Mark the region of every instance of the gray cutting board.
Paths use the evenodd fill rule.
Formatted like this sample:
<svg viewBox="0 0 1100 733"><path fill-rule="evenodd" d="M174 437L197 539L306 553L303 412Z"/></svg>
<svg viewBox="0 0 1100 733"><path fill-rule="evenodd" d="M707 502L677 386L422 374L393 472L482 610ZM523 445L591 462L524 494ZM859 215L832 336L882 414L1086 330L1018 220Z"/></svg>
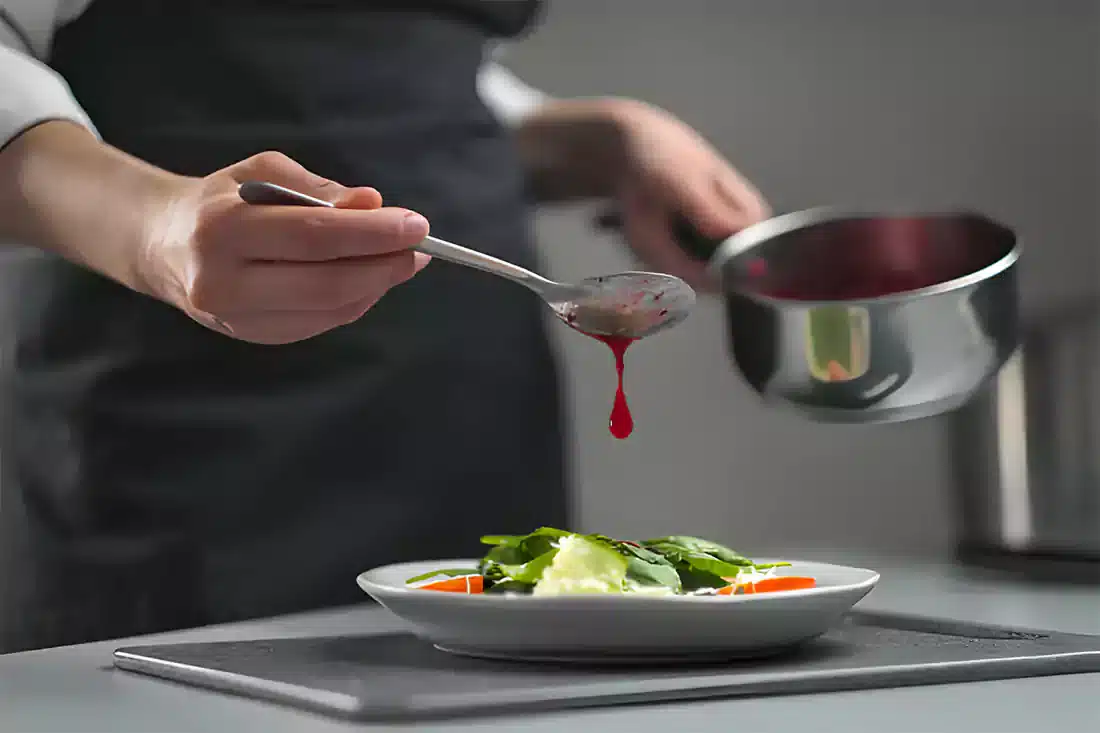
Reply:
<svg viewBox="0 0 1100 733"><path fill-rule="evenodd" d="M1100 636L1009 629L895 615L853 612L835 629L819 639L774 658L717 663L603 667L475 660L449 655L406 633L359 636L286 639L126 647L115 652L115 665L123 669L336 716L362 720L410 721L437 718L718 697L788 694L962 682L1095 671L1100 671Z"/></svg>

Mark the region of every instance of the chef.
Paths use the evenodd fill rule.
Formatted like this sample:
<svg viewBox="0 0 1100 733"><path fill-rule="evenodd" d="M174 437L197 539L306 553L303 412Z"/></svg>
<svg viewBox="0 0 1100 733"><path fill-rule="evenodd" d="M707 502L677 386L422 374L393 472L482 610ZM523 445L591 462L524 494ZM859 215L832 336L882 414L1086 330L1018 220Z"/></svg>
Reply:
<svg viewBox="0 0 1100 733"><path fill-rule="evenodd" d="M356 602L355 573L383 562L474 553L479 534L569 523L561 396L539 300L512 284L412 253L428 230L534 269L529 200L617 199L629 243L652 267L701 282L702 272L672 245L668 218L679 213L711 237L727 235L766 216L762 197L697 134L661 109L622 99L559 100L532 90L492 60L492 46L527 31L539 10L535 0L0 0L0 240L23 245L3 261L4 336L0 385L0 652L158 631ZM265 179L332 201L338 208L247 207L235 193L238 182Z"/></svg>

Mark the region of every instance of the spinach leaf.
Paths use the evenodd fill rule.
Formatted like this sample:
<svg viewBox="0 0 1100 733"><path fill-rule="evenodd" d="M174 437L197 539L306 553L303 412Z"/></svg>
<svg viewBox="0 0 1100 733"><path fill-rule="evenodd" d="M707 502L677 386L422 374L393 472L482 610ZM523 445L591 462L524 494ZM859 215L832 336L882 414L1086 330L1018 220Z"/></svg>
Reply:
<svg viewBox="0 0 1100 733"><path fill-rule="evenodd" d="M739 564L733 564L716 558L708 554L696 552L689 552L682 555L683 561L690 565L695 570L721 577L735 577L747 567L751 567L751 563Z"/></svg>
<svg viewBox="0 0 1100 733"><path fill-rule="evenodd" d="M629 542L607 539L611 546L627 558L627 577L640 585L667 587L677 592L681 590L681 583L679 574L673 564L661 554Z"/></svg>
<svg viewBox="0 0 1100 733"><path fill-rule="evenodd" d="M627 575L629 579L641 585L667 587L678 593L682 588L682 583L680 574L672 564L667 562L659 563L647 562L635 556L627 556Z"/></svg>
<svg viewBox="0 0 1100 733"><path fill-rule="evenodd" d="M493 546L478 565L487 582L487 588L518 590L520 586L529 587L538 582L545 570L553 560L557 552L557 540L572 533L553 528L543 527L527 535L500 535L483 537L482 541Z"/></svg>
<svg viewBox="0 0 1100 733"><path fill-rule="evenodd" d="M481 565L483 567L488 564L517 565L524 564L533 558L520 546L499 545L491 549L482 560Z"/></svg>
<svg viewBox="0 0 1100 733"><path fill-rule="evenodd" d="M530 559L538 557L550 552L556 552L558 545L558 537L550 536L542 534L537 534L526 537L522 542L520 546L525 555Z"/></svg>
<svg viewBox="0 0 1100 733"><path fill-rule="evenodd" d="M723 578L737 576L745 566L751 566L751 562L733 553L741 561L736 564L726 561L707 553L690 549L682 542L672 542L683 538L670 538L669 541L652 540L646 543L648 549L663 556L674 565L680 576L683 590L696 590L700 588L719 588L729 584ZM729 557L730 553L722 553Z"/></svg>
<svg viewBox="0 0 1100 733"><path fill-rule="evenodd" d="M485 535L479 539L482 544L498 546L518 546L531 538L542 537L556 539L573 534L568 531L550 527L542 527L526 535Z"/></svg>
<svg viewBox="0 0 1100 733"><path fill-rule="evenodd" d="M480 543L487 545L515 545L524 537L520 535L487 535L480 538Z"/></svg>
<svg viewBox="0 0 1100 733"><path fill-rule="evenodd" d="M690 536L670 536L662 538L641 542L644 547L650 547L657 544L676 547L683 551L706 554L732 565L743 566L751 566L752 562L737 552L723 545L707 540Z"/></svg>
<svg viewBox="0 0 1100 733"><path fill-rule="evenodd" d="M703 589L708 589L712 590L722 588L730 584L720 576L698 570L686 564L680 571L680 575L682 586L684 592L690 592Z"/></svg>
<svg viewBox="0 0 1100 733"><path fill-rule="evenodd" d="M558 551L554 548L535 557L531 560L521 565L507 565L501 564L497 566L506 578L528 584L535 584L540 580L545 570L552 562Z"/></svg>

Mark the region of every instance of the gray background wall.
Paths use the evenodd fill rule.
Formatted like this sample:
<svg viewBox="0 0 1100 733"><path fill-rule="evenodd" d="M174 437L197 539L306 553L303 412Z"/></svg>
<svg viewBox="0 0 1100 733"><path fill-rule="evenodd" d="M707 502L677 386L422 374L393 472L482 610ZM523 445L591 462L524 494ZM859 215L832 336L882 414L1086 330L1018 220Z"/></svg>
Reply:
<svg viewBox="0 0 1100 733"><path fill-rule="evenodd" d="M1026 311L1081 297L1096 290L1100 187L1100 6L1095 0L675 0L550 0L544 24L509 53L509 65L530 82L558 95L628 94L662 105L698 127L764 190L778 210L825 204L872 206L892 203L973 206L1016 226L1027 242L1022 279ZM606 421L614 386L610 357L603 346L561 327L555 329L568 379L581 524L588 528L629 535L687 531L723 538L741 548L850 545L885 551L944 551L949 547L951 510L941 423L936 420L879 428L837 428L807 424L793 416L764 409L740 382L726 359L723 315L713 300L678 329L632 348L626 381L638 428L630 441L617 442L607 434ZM575 277L627 267L631 261L613 239L593 234L585 211L555 210L540 216L540 233L553 275Z"/></svg>
<svg viewBox="0 0 1100 733"><path fill-rule="evenodd" d="M876 0L688 0L552 0L542 28L509 52L509 65L527 80L557 95L627 94L660 104L694 124L763 189L778 210L828 204L872 206L892 203L972 206L1015 226L1027 242L1022 278L1026 312L1096 291L1100 142L1100 5L1087 0L909 0L905 3ZM890 551L943 551L949 548L951 512L941 421L933 420L880 428L837 428L807 424L795 417L763 409L728 366L720 305L710 301L682 327L631 349L626 383L638 426L632 439L620 443L608 435L606 421L614 386L610 358L604 346L562 328L555 329L568 373L582 525L611 533L646 534L679 530L724 538L744 550L781 544L811 547L841 544ZM593 234L584 211L558 210L542 214L539 225L549 267L556 276L583 276L632 264L612 239Z"/></svg>

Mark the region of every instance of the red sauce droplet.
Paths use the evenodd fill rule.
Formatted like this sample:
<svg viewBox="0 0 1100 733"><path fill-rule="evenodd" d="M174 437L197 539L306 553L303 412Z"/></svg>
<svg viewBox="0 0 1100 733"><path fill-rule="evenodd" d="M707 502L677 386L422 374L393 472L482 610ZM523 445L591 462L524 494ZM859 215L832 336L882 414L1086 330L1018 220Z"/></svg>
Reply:
<svg viewBox="0 0 1100 733"><path fill-rule="evenodd" d="M630 436L633 431L634 425L633 418L626 399L623 384L626 350L634 340L626 337L586 334L607 344L614 356L617 376L617 387L614 401L609 421L609 428L612 435L619 439L624 439Z"/></svg>

